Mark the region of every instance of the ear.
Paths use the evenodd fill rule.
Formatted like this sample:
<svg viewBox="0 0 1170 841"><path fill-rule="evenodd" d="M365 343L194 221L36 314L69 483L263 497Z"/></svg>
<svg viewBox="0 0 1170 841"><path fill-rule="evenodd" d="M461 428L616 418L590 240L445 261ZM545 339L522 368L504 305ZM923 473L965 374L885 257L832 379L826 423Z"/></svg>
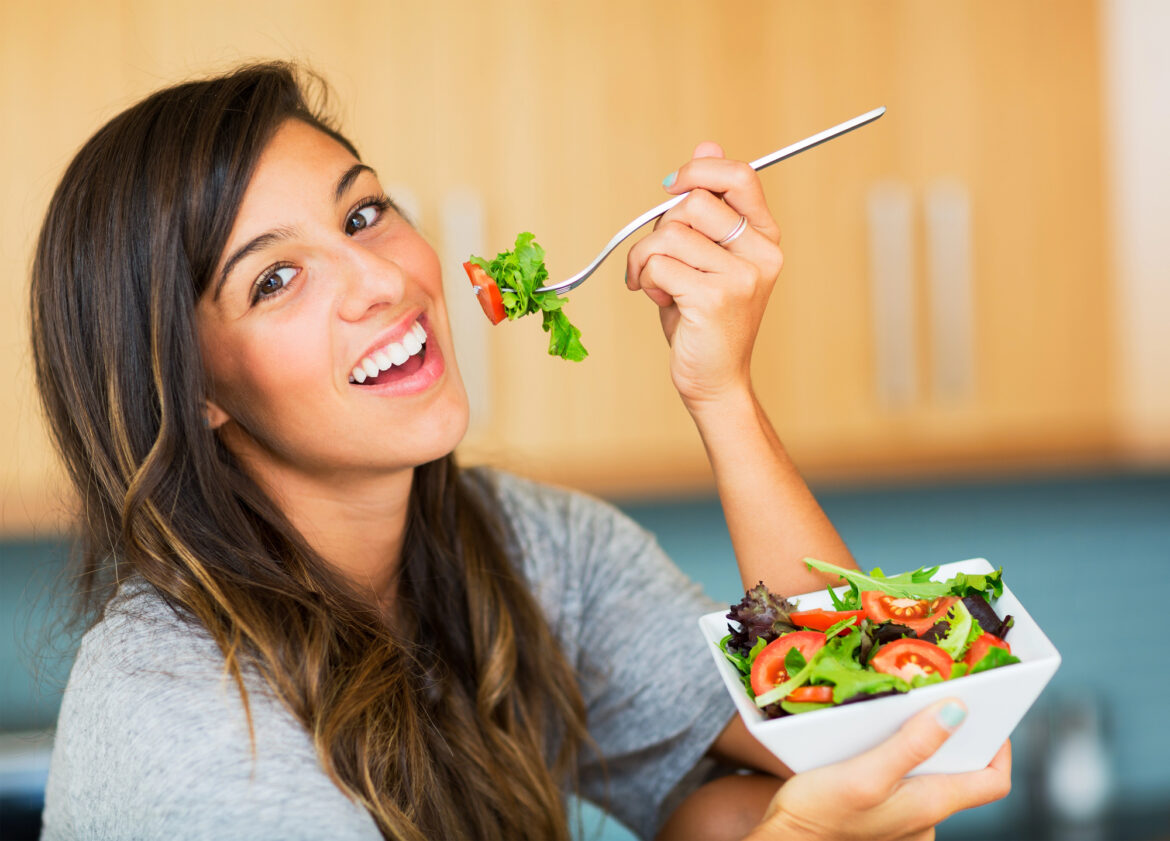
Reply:
<svg viewBox="0 0 1170 841"><path fill-rule="evenodd" d="M205 409L204 416L208 427L212 429L217 429L231 419L227 412L222 409L218 404L208 398L205 402Z"/></svg>

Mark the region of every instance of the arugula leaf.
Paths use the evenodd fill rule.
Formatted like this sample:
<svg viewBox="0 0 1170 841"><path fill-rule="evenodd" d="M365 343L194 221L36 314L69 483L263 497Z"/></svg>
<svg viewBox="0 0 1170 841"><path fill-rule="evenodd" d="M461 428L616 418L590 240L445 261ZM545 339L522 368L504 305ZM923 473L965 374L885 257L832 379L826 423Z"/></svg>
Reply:
<svg viewBox="0 0 1170 841"><path fill-rule="evenodd" d="M740 679L750 699L755 697L751 684L751 667L756 657L768 644L769 640L763 637L758 638L755 644L746 654L742 654L729 644L734 635L729 633L720 640L719 645L725 656L738 670Z"/></svg>
<svg viewBox="0 0 1170 841"><path fill-rule="evenodd" d="M789 672L790 678L763 694L756 696L755 703L762 708L785 698L795 689L809 681L814 666L826 656L830 646L825 646L819 650L809 659L804 667L794 674Z"/></svg>
<svg viewBox="0 0 1170 841"><path fill-rule="evenodd" d="M832 587L828 588L828 593L834 605L834 610L839 611L848 611L861 609L860 598L860 592L856 584L850 582L850 591L839 597Z"/></svg>
<svg viewBox="0 0 1170 841"><path fill-rule="evenodd" d="M838 634L842 630L850 626L858 625L858 617L854 616L850 616L830 626L824 633L826 640L830 640Z"/></svg>
<svg viewBox="0 0 1170 841"><path fill-rule="evenodd" d="M996 597L1002 594L1002 568L988 574L973 574L961 573L943 582L932 581L931 576L937 571L938 567L920 569L888 577L877 567L868 575L857 570L847 569L811 558L805 558L804 562L810 568L840 576L858 590L878 590L895 597L923 599L952 595L963 597L973 592L986 593Z"/></svg>
<svg viewBox="0 0 1170 841"><path fill-rule="evenodd" d="M491 262L473 255L469 261L484 269L499 287L506 315L510 321L537 311L543 314L542 329L550 334L548 353L571 361L582 361L589 354L580 340L580 330L573 325L561 310L568 300L551 291L537 292L538 288L546 284L549 277L544 261L545 251L536 241L532 232L522 232L517 236L513 251L500 252Z"/></svg>

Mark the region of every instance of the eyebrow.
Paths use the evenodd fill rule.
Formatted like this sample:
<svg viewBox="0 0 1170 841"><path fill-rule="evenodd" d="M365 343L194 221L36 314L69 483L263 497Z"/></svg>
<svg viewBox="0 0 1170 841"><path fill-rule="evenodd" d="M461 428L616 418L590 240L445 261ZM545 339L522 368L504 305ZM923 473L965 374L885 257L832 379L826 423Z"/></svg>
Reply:
<svg viewBox="0 0 1170 841"><path fill-rule="evenodd" d="M295 232L288 228L278 228L255 237L233 253L225 263L215 287L213 300L217 300L224 284L234 267L247 256L267 248L276 243L291 238ZM367 165L358 163L348 169L340 178L336 185L334 199L335 203L340 201L346 192L363 172L368 172L377 177L376 171Z"/></svg>

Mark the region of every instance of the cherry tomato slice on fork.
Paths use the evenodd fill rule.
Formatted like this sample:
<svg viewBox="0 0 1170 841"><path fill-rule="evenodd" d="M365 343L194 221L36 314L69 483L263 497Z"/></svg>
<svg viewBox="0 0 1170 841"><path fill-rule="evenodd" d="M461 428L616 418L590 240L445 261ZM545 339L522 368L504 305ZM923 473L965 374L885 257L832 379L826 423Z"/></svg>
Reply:
<svg viewBox="0 0 1170 841"><path fill-rule="evenodd" d="M474 289L477 298L485 313L493 325L500 323L506 316L502 295L498 286L483 268L476 264L469 261L462 264Z"/></svg>

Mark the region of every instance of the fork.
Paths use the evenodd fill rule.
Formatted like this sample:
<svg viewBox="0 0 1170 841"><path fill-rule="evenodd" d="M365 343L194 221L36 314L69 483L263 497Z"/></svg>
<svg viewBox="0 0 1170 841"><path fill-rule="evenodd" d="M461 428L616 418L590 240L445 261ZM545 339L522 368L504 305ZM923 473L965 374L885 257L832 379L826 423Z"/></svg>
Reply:
<svg viewBox="0 0 1170 841"><path fill-rule="evenodd" d="M660 217L689 195L689 191L672 198L637 217L618 232L598 255L583 270L563 281L536 289L537 292L554 292L564 294L580 285L592 274L617 246L645 224ZM764 156L750 163L752 169L758 171L787 158L791 157L876 120L886 112L885 107L879 107L814 135Z"/></svg>

